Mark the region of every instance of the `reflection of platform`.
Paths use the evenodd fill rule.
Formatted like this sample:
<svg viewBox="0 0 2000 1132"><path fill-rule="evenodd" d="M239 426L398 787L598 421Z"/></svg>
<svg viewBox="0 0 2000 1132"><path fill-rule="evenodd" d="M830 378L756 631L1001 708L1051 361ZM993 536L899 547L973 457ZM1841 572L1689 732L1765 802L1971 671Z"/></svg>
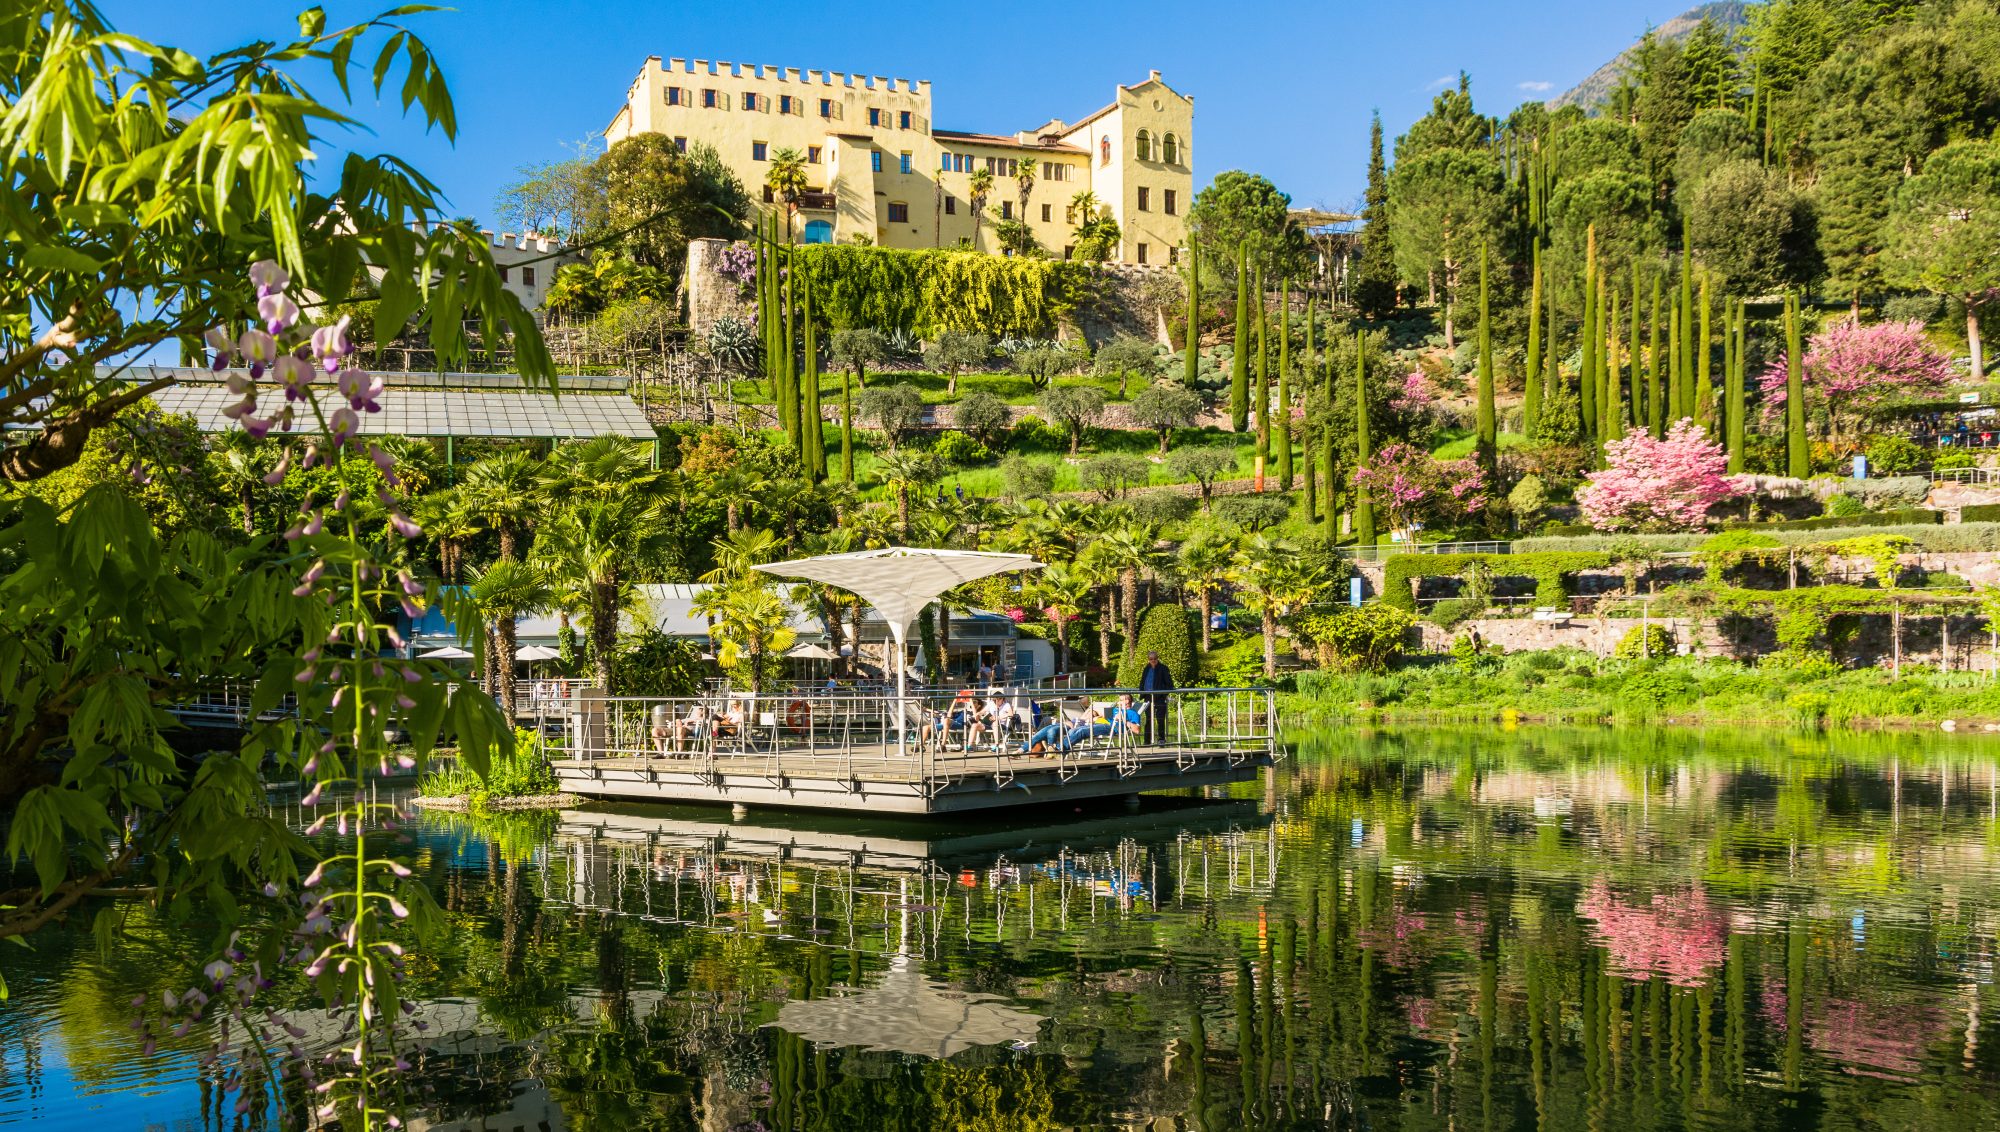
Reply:
<svg viewBox="0 0 2000 1132"><path fill-rule="evenodd" d="M823 758L803 753L695 758L633 757L557 761L554 766L565 792L606 799L723 803L875 813L938 814L1061 802L1249 781L1273 761L1271 755L1142 748L1094 756L1073 754L1060 761L1012 755L898 758L893 745L882 745L865 757Z"/></svg>
<svg viewBox="0 0 2000 1132"><path fill-rule="evenodd" d="M943 832L936 824L895 814L870 821L827 814L786 813L782 824L727 821L704 808L608 806L562 812L556 836L564 840L709 852L798 863L896 870L986 865L1003 856L1019 861L1107 850L1126 840L1171 842L1183 836L1204 837L1266 826L1270 820L1253 802L1148 798L1139 812L1079 815L1068 809L1045 815L1010 813L1005 821L974 816Z"/></svg>

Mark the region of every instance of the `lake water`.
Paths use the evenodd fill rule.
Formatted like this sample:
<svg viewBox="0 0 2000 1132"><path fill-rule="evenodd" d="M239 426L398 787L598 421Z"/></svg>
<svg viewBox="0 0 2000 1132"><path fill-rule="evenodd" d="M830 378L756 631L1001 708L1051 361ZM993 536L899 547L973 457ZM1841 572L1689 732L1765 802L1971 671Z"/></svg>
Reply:
<svg viewBox="0 0 2000 1132"><path fill-rule="evenodd" d="M1267 780L1208 797L936 823L694 808L593 807L557 815L423 818L419 857L449 927L420 948L412 979L429 1023L412 1127L498 1129L1362 1129L2000 1129L2000 995L1993 983L2000 896L2000 742L1981 736L1478 729L1311 733ZM193 1042L139 1057L127 1028L130 997L186 983L208 940L134 919L115 959L60 934L0 954L15 994L0 1010L0 1123L101 1129L238 1127ZM267 1127L303 1127L276 1101L255 1110Z"/></svg>

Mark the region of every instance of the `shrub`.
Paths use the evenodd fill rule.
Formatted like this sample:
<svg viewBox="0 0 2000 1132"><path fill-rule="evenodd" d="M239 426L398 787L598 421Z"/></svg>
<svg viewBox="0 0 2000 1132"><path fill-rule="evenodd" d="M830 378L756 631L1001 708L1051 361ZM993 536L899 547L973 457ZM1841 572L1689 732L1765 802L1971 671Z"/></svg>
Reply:
<svg viewBox="0 0 2000 1132"><path fill-rule="evenodd" d="M1172 674L1177 687L1193 687L1199 680L1198 636L1195 631L1192 611L1181 605L1162 603L1146 607L1141 614L1137 644L1126 652L1119 667L1118 686L1129 688L1138 688L1147 652L1157 652Z"/></svg>
<svg viewBox="0 0 2000 1132"><path fill-rule="evenodd" d="M1530 527L1540 520L1547 507L1548 501L1546 486L1540 477L1530 474L1522 478L1508 494L1508 503L1519 527L1524 528Z"/></svg>
<svg viewBox="0 0 2000 1132"><path fill-rule="evenodd" d="M1869 509L1912 508L1922 503L1929 493L1931 483L1927 477L1903 475L1884 478L1854 481L1845 489L1847 494L1854 496Z"/></svg>
<svg viewBox="0 0 2000 1132"><path fill-rule="evenodd" d="M1924 449L1905 436L1891 434L1877 437L1866 447L1865 455L1869 472L1886 476L1903 475L1923 467L1926 462Z"/></svg>
<svg viewBox="0 0 2000 1132"><path fill-rule="evenodd" d="M1066 443L1066 433L1032 413L1024 416L1013 425L1009 446L1017 450L1059 451Z"/></svg>
<svg viewBox="0 0 2000 1132"><path fill-rule="evenodd" d="M1213 502L1213 510L1218 517L1252 532L1259 531L1284 521L1290 514L1290 504L1285 498L1266 495L1243 494L1225 496Z"/></svg>
<svg viewBox="0 0 2000 1132"><path fill-rule="evenodd" d="M1960 509L1960 517L1961 523L2000 521L2000 504L1978 504L1965 506Z"/></svg>
<svg viewBox="0 0 2000 1132"><path fill-rule="evenodd" d="M1615 655L1621 658L1633 659L1642 658L1664 658L1674 655L1673 637L1664 625L1634 626L1615 647Z"/></svg>
<svg viewBox="0 0 2000 1132"><path fill-rule="evenodd" d="M1835 516L1770 523L1737 522L1725 524L1726 529L1824 530L1845 527L1861 527L1938 524L1942 521L1942 513L1919 508L1907 508L1852 516Z"/></svg>
<svg viewBox="0 0 2000 1132"><path fill-rule="evenodd" d="M1000 469L1008 496L1018 501L1047 497L1053 489L1056 473L1055 467L1045 462L1032 461L1020 456L1010 456L1002 462Z"/></svg>
<svg viewBox="0 0 2000 1132"><path fill-rule="evenodd" d="M1144 485L1150 476L1151 464L1145 458L1126 454L1108 453L1085 460L1079 467L1080 482L1087 489L1096 491L1106 500L1121 497L1127 488L1134 485Z"/></svg>
<svg viewBox="0 0 2000 1132"><path fill-rule="evenodd" d="M1321 664L1354 671L1382 671L1390 665L1401 649L1415 618L1409 612L1379 601L1332 616L1325 624L1315 626Z"/></svg>
<svg viewBox="0 0 2000 1132"><path fill-rule="evenodd" d="M1009 430L1010 409L999 396L984 390L975 390L966 394L953 406L953 424L990 449L1004 442Z"/></svg>
<svg viewBox="0 0 2000 1132"><path fill-rule="evenodd" d="M1849 494L1837 493L1826 499L1824 514L1830 517L1847 517L1861 514L1868 510L1865 503Z"/></svg>
<svg viewBox="0 0 2000 1132"><path fill-rule="evenodd" d="M1977 458L1968 450L1961 448L1948 448L1938 452L1931 462L1932 469L1940 471L1969 468L1977 466Z"/></svg>
<svg viewBox="0 0 2000 1132"><path fill-rule="evenodd" d="M949 431L940 434L931 449L932 454L955 466L963 467L984 462L991 459L992 453L987 447L972 436L963 432Z"/></svg>
<svg viewBox="0 0 2000 1132"><path fill-rule="evenodd" d="M1923 511L1924 519L1912 525L1881 524L1882 515L1832 521L1810 520L1811 526L1773 523L1738 523L1727 526L1724 531L1743 531L1767 535L1785 546L1815 545L1840 538L1844 534L1880 533L1907 536L1917 548L1935 552L1976 551L2000 551L2000 523L1970 521L1955 525L1939 525L1942 516L1935 512ZM1656 552L1697 549L1705 544L1702 536L1691 534L1567 537L1536 537L1513 540L1515 555L1553 551L1611 551L1625 544L1641 544Z"/></svg>
<svg viewBox="0 0 2000 1132"><path fill-rule="evenodd" d="M1195 497L1170 491L1154 491L1134 494L1128 503L1135 518L1143 522L1160 525L1182 522L1192 517L1199 503Z"/></svg>
<svg viewBox="0 0 2000 1132"><path fill-rule="evenodd" d="M1461 596L1434 602L1426 616L1428 620L1445 630L1451 630L1466 621L1477 617L1490 607L1490 600L1482 596Z"/></svg>
<svg viewBox="0 0 2000 1132"><path fill-rule="evenodd" d="M1582 570L1611 565L1611 555L1604 553L1545 552L1505 554L1415 554L1390 556L1384 564L1384 602L1413 613L1417 609L1411 582L1418 577L1456 577L1481 564L1497 576L1528 576L1536 580L1536 602L1544 606L1560 606L1568 599L1566 576Z"/></svg>

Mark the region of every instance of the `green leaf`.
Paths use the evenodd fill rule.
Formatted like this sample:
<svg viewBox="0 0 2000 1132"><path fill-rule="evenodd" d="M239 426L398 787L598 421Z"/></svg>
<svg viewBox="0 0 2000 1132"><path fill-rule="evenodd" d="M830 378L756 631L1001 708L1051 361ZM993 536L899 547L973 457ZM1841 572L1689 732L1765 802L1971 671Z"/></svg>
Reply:
<svg viewBox="0 0 2000 1132"><path fill-rule="evenodd" d="M298 16L298 24L301 36L315 38L321 34L325 26L326 16L323 9L317 6L301 12Z"/></svg>
<svg viewBox="0 0 2000 1132"><path fill-rule="evenodd" d="M398 271L394 265L387 265L381 284L381 292L376 311L375 330L376 341L380 343L391 342L402 334L410 318L418 309L420 298L415 281L406 272Z"/></svg>
<svg viewBox="0 0 2000 1132"><path fill-rule="evenodd" d="M22 251L22 261L27 267L87 274L100 272L104 269L102 261L76 249L62 245L31 245Z"/></svg>

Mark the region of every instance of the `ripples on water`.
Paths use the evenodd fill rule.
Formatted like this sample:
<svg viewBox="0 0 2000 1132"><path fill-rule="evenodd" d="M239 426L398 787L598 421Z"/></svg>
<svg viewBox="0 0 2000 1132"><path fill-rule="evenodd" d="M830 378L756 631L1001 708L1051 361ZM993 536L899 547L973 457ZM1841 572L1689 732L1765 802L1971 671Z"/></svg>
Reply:
<svg viewBox="0 0 2000 1132"><path fill-rule="evenodd" d="M421 946L413 975L429 1021L414 1127L743 1129L1382 1128L1604 1130L1690 1128L1992 1129L2000 1126L2000 1036L1993 985L2000 744L1981 738L1464 729L1310 734L1270 779L1215 799L1149 798L1138 811L1037 812L938 824L686 808L598 807L557 815L424 819L421 852L449 931ZM32 953L0 952L16 995L0 1015L0 1124L208 1129L235 1126L190 1046L140 1058L126 1028L130 997L185 985L207 940L133 919L127 948L106 962L79 939L49 937ZM261 1125L296 1128L291 1097L259 1108Z"/></svg>

